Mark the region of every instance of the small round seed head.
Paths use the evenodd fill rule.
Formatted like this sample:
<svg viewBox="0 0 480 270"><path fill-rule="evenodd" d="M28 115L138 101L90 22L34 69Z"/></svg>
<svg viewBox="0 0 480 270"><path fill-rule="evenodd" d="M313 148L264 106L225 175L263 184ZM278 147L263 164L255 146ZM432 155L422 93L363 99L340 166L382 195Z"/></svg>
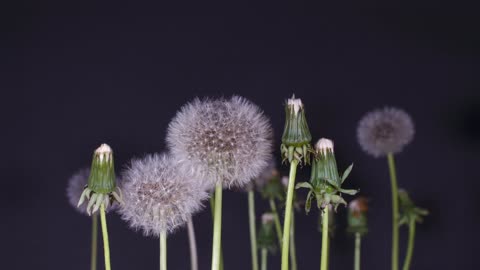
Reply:
<svg viewBox="0 0 480 270"><path fill-rule="evenodd" d="M77 204L87 184L90 173L90 168L84 168L79 170L75 173L69 178L66 193L69 202L80 214L88 215L86 209L88 204L84 204L77 208Z"/></svg>
<svg viewBox="0 0 480 270"><path fill-rule="evenodd" d="M153 154L140 159L133 159L128 167L123 173L123 181L122 188L124 195L124 204L119 210L123 219L129 223L132 228L137 229L142 229L145 235L152 235L159 236L162 231L171 232L186 223L188 218L201 209L203 200L208 196L204 189L200 188L197 181L193 181L178 172L175 162L170 156L163 154Z"/></svg>
<svg viewBox="0 0 480 270"><path fill-rule="evenodd" d="M192 175L197 179L201 179L205 185L212 187L218 181L222 181L223 185L227 187L233 186L242 187L259 175L268 164L272 150L272 129L269 121L260 108L242 97L235 96L230 99L196 99L182 107L169 125L167 137L167 142L174 158L179 161L179 170L188 175Z"/></svg>
<svg viewBox="0 0 480 270"><path fill-rule="evenodd" d="M384 156L389 153L400 153L404 147L412 141L414 134L414 125L410 116L405 111L395 108L387 107L381 110L377 110L367 113L360 121L357 130L357 135L359 143L364 151L375 157L379 157Z"/></svg>

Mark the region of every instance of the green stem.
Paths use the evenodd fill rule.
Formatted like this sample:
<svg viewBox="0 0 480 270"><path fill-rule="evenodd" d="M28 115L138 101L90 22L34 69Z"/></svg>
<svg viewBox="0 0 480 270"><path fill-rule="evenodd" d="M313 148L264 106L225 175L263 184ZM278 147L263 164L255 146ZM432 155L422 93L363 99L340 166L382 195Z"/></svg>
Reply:
<svg viewBox="0 0 480 270"><path fill-rule="evenodd" d="M327 207L325 207L323 211L322 226L322 241L321 256L321 260L320 269L323 270L327 270L328 268L328 259L329 239L329 213L330 209L327 205Z"/></svg>
<svg viewBox="0 0 480 270"><path fill-rule="evenodd" d="M103 202L100 207L100 211L101 223L103 239L104 252L105 270L111 270L110 257L109 241L108 234L106 216L105 208L105 204Z"/></svg>
<svg viewBox="0 0 480 270"><path fill-rule="evenodd" d="M295 239L295 214L293 209L292 211L292 219L291 223L290 240L290 249L291 269L293 270L297 270L296 248Z"/></svg>
<svg viewBox="0 0 480 270"><path fill-rule="evenodd" d="M196 241L194 226L193 221L191 216L190 216L187 221L188 236L189 240L190 256L191 266L191 270L198 270L198 259Z"/></svg>
<svg viewBox="0 0 480 270"><path fill-rule="evenodd" d="M267 270L268 251L266 248L262 248L261 253L261 261L262 259L261 266L261 270Z"/></svg>
<svg viewBox="0 0 480 270"><path fill-rule="evenodd" d="M97 248L98 228L98 215L94 214L92 217L92 229L91 248L91 270L96 270L97 266Z"/></svg>
<svg viewBox="0 0 480 270"><path fill-rule="evenodd" d="M160 270L167 270L167 236L166 231L162 231L160 234Z"/></svg>
<svg viewBox="0 0 480 270"><path fill-rule="evenodd" d="M388 157L389 173L390 173L392 200L392 253L391 270L398 270L399 244L399 228L398 224L399 216L398 193L397 179L395 165L394 157L392 153L390 153L386 156Z"/></svg>
<svg viewBox="0 0 480 270"><path fill-rule="evenodd" d="M287 191L286 206L284 223L283 232L282 258L281 269L284 270L289 270L289 245L291 226L291 219L293 200L293 196L295 185L295 181L296 171L298 163L298 160L295 159L291 161L290 169L288 187Z"/></svg>
<svg viewBox="0 0 480 270"><path fill-rule="evenodd" d="M214 221L215 211L214 212L215 206L215 197L213 196L211 196L209 202L210 200L211 211L212 217L212 221ZM220 270L223 270L224 268L223 252L223 248L221 246L220 249Z"/></svg>
<svg viewBox="0 0 480 270"><path fill-rule="evenodd" d="M360 270L360 263L361 245L361 237L360 233L355 233L355 245L354 262L354 270Z"/></svg>
<svg viewBox="0 0 480 270"><path fill-rule="evenodd" d="M215 192L214 216L213 240L212 251L212 265L211 270L220 270L221 238L222 214L222 193L223 189L222 182L218 181L216 185Z"/></svg>
<svg viewBox="0 0 480 270"><path fill-rule="evenodd" d="M275 229L276 229L279 246L281 249L282 245L282 229L279 216L274 199L270 198L269 201L271 210L274 216Z"/></svg>
<svg viewBox="0 0 480 270"><path fill-rule="evenodd" d="M414 248L415 228L415 219L412 218L409 223L409 234L407 251L403 267L403 270L409 270L413 253Z"/></svg>
<svg viewBox="0 0 480 270"><path fill-rule="evenodd" d="M255 201L254 194L253 190L249 190L248 193L248 199L249 219L250 239L251 247L252 269L254 270L258 270L258 266L257 245L256 229L255 214Z"/></svg>

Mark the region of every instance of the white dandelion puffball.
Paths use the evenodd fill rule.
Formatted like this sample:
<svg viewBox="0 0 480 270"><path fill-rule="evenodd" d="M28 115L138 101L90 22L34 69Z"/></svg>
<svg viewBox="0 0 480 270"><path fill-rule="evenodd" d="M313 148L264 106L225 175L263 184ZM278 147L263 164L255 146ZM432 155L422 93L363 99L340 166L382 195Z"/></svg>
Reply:
<svg viewBox="0 0 480 270"><path fill-rule="evenodd" d="M69 202L72 206L74 208L79 212L84 215L88 215L86 209L88 204L83 204L77 207L78 202L82 193L83 193L84 189L87 184L90 173L90 168L83 168L74 173L69 179L67 185L66 194Z"/></svg>
<svg viewBox="0 0 480 270"><path fill-rule="evenodd" d="M357 130L357 135L359 143L364 151L375 157L379 157L387 155L389 153L395 154L401 152L404 147L405 146L412 141L415 132L413 122L410 116L405 111L395 108L387 107L381 110L377 110L367 113L360 121Z"/></svg>
<svg viewBox="0 0 480 270"><path fill-rule="evenodd" d="M159 236L162 231L171 232L186 223L188 218L201 209L203 200L208 196L205 190L200 187L197 182L179 173L174 162L171 157L165 154L153 154L140 159L133 159L127 169L123 172L122 177L123 181L122 186L124 205L118 210L122 217L134 229L142 229L145 235L152 235Z"/></svg>
<svg viewBox="0 0 480 270"><path fill-rule="evenodd" d="M272 130L270 122L259 107L242 97L234 96L229 99L197 99L183 106L169 125L167 137L167 142L173 156L180 164L179 169L185 173L203 181L206 186L213 187L218 181L222 181L224 187L243 187L253 179L258 176L268 164L272 151Z"/></svg>

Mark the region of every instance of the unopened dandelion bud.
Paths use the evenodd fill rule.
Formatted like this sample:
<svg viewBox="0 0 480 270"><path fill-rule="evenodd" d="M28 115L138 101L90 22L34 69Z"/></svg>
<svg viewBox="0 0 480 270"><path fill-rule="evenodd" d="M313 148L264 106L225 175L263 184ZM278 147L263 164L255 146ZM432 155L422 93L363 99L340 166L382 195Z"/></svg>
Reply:
<svg viewBox="0 0 480 270"><path fill-rule="evenodd" d="M354 234L358 233L361 235L367 234L368 230L367 214L368 208L368 200L364 197L360 197L353 200L349 203L348 208L347 221L348 223L347 232Z"/></svg>

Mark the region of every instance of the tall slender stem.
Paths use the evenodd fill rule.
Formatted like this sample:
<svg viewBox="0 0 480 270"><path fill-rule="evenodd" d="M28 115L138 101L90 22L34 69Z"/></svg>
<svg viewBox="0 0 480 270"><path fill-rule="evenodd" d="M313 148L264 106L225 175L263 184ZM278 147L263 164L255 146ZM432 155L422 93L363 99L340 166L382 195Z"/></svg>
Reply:
<svg viewBox="0 0 480 270"><path fill-rule="evenodd" d="M198 270L198 259L196 241L194 226L193 221L191 216L190 216L187 221L188 236L189 240L190 256L191 266L191 270Z"/></svg>
<svg viewBox="0 0 480 270"><path fill-rule="evenodd" d="M215 197L213 196L210 197L210 202L212 218L212 222L214 221L215 211ZM220 270L223 270L224 268L223 252L223 248L221 246L220 249Z"/></svg>
<svg viewBox="0 0 480 270"><path fill-rule="evenodd" d="M94 214L92 217L92 229L91 248L91 270L96 270L97 266L97 248L98 228L98 215Z"/></svg>
<svg viewBox="0 0 480 270"><path fill-rule="evenodd" d="M105 270L111 270L110 257L109 241L108 234L106 216L105 208L105 204L101 202L100 211L101 224L102 230L103 240L104 252Z"/></svg>
<svg viewBox="0 0 480 270"><path fill-rule="evenodd" d="M355 233L355 244L354 261L354 270L360 270L361 246L361 237L360 233Z"/></svg>
<svg viewBox="0 0 480 270"><path fill-rule="evenodd" d="M160 234L160 270L167 270L167 236L166 231L162 231Z"/></svg>
<svg viewBox="0 0 480 270"><path fill-rule="evenodd" d="M322 239L321 256L321 260L320 269L323 270L327 270L328 268L329 242L329 215L330 207L326 206L323 211L322 226Z"/></svg>
<svg viewBox="0 0 480 270"><path fill-rule="evenodd" d="M409 230L408 245L405 259L403 267L403 270L409 270L413 253L414 248L415 228L415 219L412 218L409 222Z"/></svg>
<svg viewBox="0 0 480 270"><path fill-rule="evenodd" d="M398 270L399 244L399 228L398 224L399 216L398 188L394 157L392 153L390 153L386 156L388 157L389 173L390 173L392 200L392 253L391 270Z"/></svg>
<svg viewBox="0 0 480 270"><path fill-rule="evenodd" d="M295 184L296 168L297 170L298 160L293 159L290 166L289 179L287 191L286 206L284 224L283 230L282 253L282 259L281 270L289 270L289 245L291 225L291 219L293 200L293 196Z"/></svg>
<svg viewBox="0 0 480 270"><path fill-rule="evenodd" d="M279 216L274 199L270 198L269 201L271 210L274 216L275 229L276 229L279 246L281 249L282 245L282 229Z"/></svg>
<svg viewBox="0 0 480 270"><path fill-rule="evenodd" d="M261 270L267 270L268 251L266 248L262 248L261 253Z"/></svg>
<svg viewBox="0 0 480 270"><path fill-rule="evenodd" d="M256 233L255 211L255 203L254 194L253 190L249 190L248 193L248 199L249 219L250 239L251 247L252 269L253 270L258 270L257 240Z"/></svg>
<svg viewBox="0 0 480 270"><path fill-rule="evenodd" d="M293 209L292 211L292 219L291 223L290 240L290 249L291 269L293 270L297 270L296 248L295 239L295 213Z"/></svg>
<svg viewBox="0 0 480 270"><path fill-rule="evenodd" d="M222 182L218 181L216 185L215 192L214 216L213 242L212 249L212 265L211 270L220 270L221 238L222 214L222 193L223 189Z"/></svg>

